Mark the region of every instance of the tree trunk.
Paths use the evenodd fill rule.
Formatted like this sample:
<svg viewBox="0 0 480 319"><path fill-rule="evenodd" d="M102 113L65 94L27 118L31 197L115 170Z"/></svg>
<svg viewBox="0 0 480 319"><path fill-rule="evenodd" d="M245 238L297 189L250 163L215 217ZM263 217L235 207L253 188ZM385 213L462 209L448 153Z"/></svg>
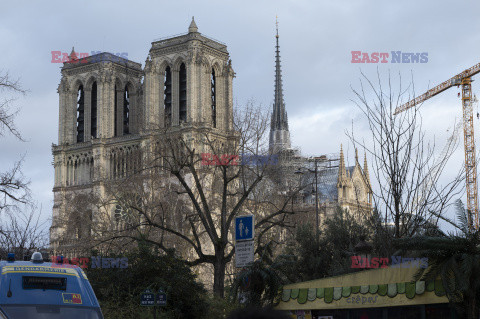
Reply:
<svg viewBox="0 0 480 319"><path fill-rule="evenodd" d="M395 214L395 238L400 238L400 215L397 210L397 212Z"/></svg>
<svg viewBox="0 0 480 319"><path fill-rule="evenodd" d="M469 302L469 303L467 306L467 318L470 319L477 319L478 317L477 311L476 296L475 292L472 292L471 296L468 298Z"/></svg>
<svg viewBox="0 0 480 319"><path fill-rule="evenodd" d="M225 275L226 267L226 263L224 257L224 251L216 248L215 250L215 254L216 258L214 265L214 283L213 287L214 295L223 298L224 296Z"/></svg>

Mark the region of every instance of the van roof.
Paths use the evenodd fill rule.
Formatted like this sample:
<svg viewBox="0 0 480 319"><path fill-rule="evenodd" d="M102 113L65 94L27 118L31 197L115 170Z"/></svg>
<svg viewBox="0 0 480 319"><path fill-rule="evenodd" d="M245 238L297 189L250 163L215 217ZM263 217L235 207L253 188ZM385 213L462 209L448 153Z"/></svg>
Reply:
<svg viewBox="0 0 480 319"><path fill-rule="evenodd" d="M83 270L77 266L57 264L49 262L13 261L0 261L0 305L15 304L38 304L93 307L99 307L98 303L91 286Z"/></svg>

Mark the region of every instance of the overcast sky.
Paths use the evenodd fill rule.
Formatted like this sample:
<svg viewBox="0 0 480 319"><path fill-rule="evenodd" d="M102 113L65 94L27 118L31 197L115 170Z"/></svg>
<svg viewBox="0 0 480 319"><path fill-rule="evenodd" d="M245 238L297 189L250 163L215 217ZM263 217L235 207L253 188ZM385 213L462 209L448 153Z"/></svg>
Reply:
<svg viewBox="0 0 480 319"><path fill-rule="evenodd" d="M144 64L152 41L159 38L186 32L193 15L201 33L227 43L236 76L234 83L234 100L241 105L251 98L267 106L273 102L275 26L275 15L279 17L280 39L285 100L289 118L293 145L301 148L303 154L314 155L339 152L341 142L348 153L348 159L353 166L354 153L344 132L353 126L358 136L368 137L364 121L352 101L354 97L351 87L359 88L358 81L361 71L374 78L377 70L384 79L390 73L396 82L399 71L406 82L413 74L417 94L421 93L479 62L480 42L480 3L476 1L371 1L172 1L115 1L43 2L35 1L3 1L0 10L0 69L21 80L22 86L30 91L26 97L19 97L14 105L20 109L16 123L27 141L23 143L10 138L1 139L0 171L9 168L17 158L25 154L24 173L30 180L34 198L42 205L44 218L50 218L53 204L53 173L51 144L58 141L58 88L61 63L51 63L53 50L70 53L73 45L77 52L107 51L115 54L126 52L130 60ZM428 134L442 148L455 120L461 118L461 105L455 87L423 104L421 111ZM416 53L428 52L428 63L390 63L378 63L362 64L352 63L351 51L384 52L398 51ZM463 164L463 149L459 148L448 168L453 172ZM480 88L475 81L472 88L476 94ZM475 117L475 128L480 128L479 122Z"/></svg>

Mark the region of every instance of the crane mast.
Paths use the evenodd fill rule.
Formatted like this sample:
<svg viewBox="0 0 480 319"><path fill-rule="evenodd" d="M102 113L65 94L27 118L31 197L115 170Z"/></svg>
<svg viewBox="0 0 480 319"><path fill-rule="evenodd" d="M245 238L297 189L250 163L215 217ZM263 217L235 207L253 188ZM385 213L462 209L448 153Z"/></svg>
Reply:
<svg viewBox="0 0 480 319"><path fill-rule="evenodd" d="M476 176L477 174L476 170L475 149L474 135L473 114L471 84L471 78L467 77L462 80L462 97L463 115L464 133L465 155L466 182L467 196L467 209L473 214L475 229L478 229L479 225L478 206L478 192ZM473 222L469 220L470 226Z"/></svg>
<svg viewBox="0 0 480 319"><path fill-rule="evenodd" d="M467 202L467 209L472 213L474 220L472 221L469 214L469 223L470 227L474 226L477 230L479 227L478 193L474 135L472 98L471 81L471 77L476 74L480 73L480 62L474 66L453 77L412 100L396 108L394 114L397 114L425 101L430 98L452 87L461 85L462 91L463 124L464 132L464 140L465 162L466 180Z"/></svg>

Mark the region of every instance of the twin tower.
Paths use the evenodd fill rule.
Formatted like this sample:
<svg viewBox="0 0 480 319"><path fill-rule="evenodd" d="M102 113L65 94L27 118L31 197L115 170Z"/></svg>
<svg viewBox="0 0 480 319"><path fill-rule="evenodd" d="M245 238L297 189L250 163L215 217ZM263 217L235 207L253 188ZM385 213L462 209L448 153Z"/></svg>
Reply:
<svg viewBox="0 0 480 319"><path fill-rule="evenodd" d="M232 80L234 75L226 45L201 35L193 19L186 34L153 42L143 71L140 64L105 53L90 57L83 58L76 63L64 63L61 82L59 86L60 106L59 146L91 142L95 139L113 138L133 134L138 134L148 129L185 125L198 125L207 126L221 130L231 130L232 120ZM75 59L73 51L70 59Z"/></svg>
<svg viewBox="0 0 480 319"><path fill-rule="evenodd" d="M106 53L77 60L74 51L69 58L76 63L65 63L61 70L62 76L58 89L59 97L59 136L58 145L53 145L55 176L53 217L51 231L51 246L54 251L68 251L72 239L76 240L90 235L90 230L82 228L82 223L75 222L76 217L69 202L73 195L86 194L94 190L101 194L104 181L125 177L129 171L140 169L144 160L143 149L148 148L149 135L157 129L167 129L182 134L192 134L200 130L209 129L218 136L229 136L233 134L232 119L233 109L232 82L234 75L226 45L200 34L193 18L187 34L153 41L143 71L141 64ZM93 223L95 216L91 211L89 218Z"/></svg>

